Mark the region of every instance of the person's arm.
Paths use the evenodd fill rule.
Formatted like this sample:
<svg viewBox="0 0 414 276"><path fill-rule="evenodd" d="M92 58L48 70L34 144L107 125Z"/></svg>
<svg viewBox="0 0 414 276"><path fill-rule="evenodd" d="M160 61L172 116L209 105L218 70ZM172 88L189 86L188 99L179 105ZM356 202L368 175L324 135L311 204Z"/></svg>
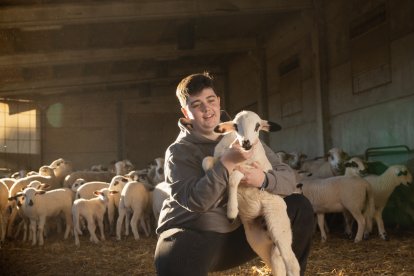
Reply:
<svg viewBox="0 0 414 276"><path fill-rule="evenodd" d="M270 162L272 166L273 170L269 170L266 174L268 183L265 190L276 194L290 194L295 189L296 181L296 175L293 169L288 165L284 163L280 162L276 155L270 147L263 143L266 155Z"/></svg>
<svg viewBox="0 0 414 276"><path fill-rule="evenodd" d="M206 172L203 171L201 163L204 157L200 150L192 145L179 144L173 146L167 151L166 158L166 168L165 172L167 181L171 186L171 195L180 205L190 211L199 212L204 212L219 205L226 190L228 178L228 172L221 162L216 162L212 168Z"/></svg>

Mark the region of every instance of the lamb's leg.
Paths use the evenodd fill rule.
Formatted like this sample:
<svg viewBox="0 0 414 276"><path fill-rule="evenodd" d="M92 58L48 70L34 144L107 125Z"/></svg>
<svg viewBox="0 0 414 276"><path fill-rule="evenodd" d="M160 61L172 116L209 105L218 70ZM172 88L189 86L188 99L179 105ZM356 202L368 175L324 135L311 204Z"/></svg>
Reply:
<svg viewBox="0 0 414 276"><path fill-rule="evenodd" d="M326 242L327 238L327 235L325 231L324 222L325 221L324 217L324 213L317 213L317 220L318 224L321 234L321 240L322 242Z"/></svg>
<svg viewBox="0 0 414 276"><path fill-rule="evenodd" d="M34 219L30 219L30 230L32 238L32 244L33 246L36 245L37 241L37 221Z"/></svg>
<svg viewBox="0 0 414 276"><path fill-rule="evenodd" d="M378 232L380 236L383 240L389 240L389 239L385 230L385 229L382 217L383 208L379 208L381 209L376 210L375 215L375 219L377 224L378 230Z"/></svg>
<svg viewBox="0 0 414 276"><path fill-rule="evenodd" d="M105 240L104 227L104 216L101 216L97 218L98 222L98 226L100 231L101 240L103 241Z"/></svg>
<svg viewBox="0 0 414 276"><path fill-rule="evenodd" d="M13 225L17 215L18 211L16 207L14 206L12 209L12 211L8 219L7 233L7 237L12 237L13 235Z"/></svg>
<svg viewBox="0 0 414 276"><path fill-rule="evenodd" d="M96 232L96 226L93 217L91 217L87 219L87 227L90 234L90 241L94 242L95 243L99 243L99 240L96 235L95 230Z"/></svg>
<svg viewBox="0 0 414 276"><path fill-rule="evenodd" d="M227 217L231 220L235 220L238 214L238 203L237 194L238 186L241 180L244 176L240 171L236 170L235 170L230 174L229 178L228 189L228 196L227 213Z"/></svg>
<svg viewBox="0 0 414 276"><path fill-rule="evenodd" d="M140 236L139 238L138 227L138 222L141 216L142 212L141 210L134 210L130 223L131 227L134 237L135 240L139 240Z"/></svg>
<svg viewBox="0 0 414 276"><path fill-rule="evenodd" d="M124 208L122 203L121 205L120 203L118 210L119 213L117 221L116 232L117 240L121 240L121 232L122 224L124 220L126 212L125 206ZM125 224L127 224L126 222Z"/></svg>
<svg viewBox="0 0 414 276"><path fill-rule="evenodd" d="M343 215L345 223L345 234L348 239L352 239L352 232L353 218L351 214L346 210L343 213Z"/></svg>
<svg viewBox="0 0 414 276"><path fill-rule="evenodd" d="M359 242L362 240L364 231L365 231L365 219L361 212L358 210L349 210L352 215L355 219L357 221L358 227L357 233L355 239L354 238L355 243Z"/></svg>
<svg viewBox="0 0 414 276"><path fill-rule="evenodd" d="M72 228L72 216L71 211L70 209L65 212L65 221L66 227L64 237L64 239L67 239Z"/></svg>
<svg viewBox="0 0 414 276"><path fill-rule="evenodd" d="M272 270L274 269L276 275L287 275L292 276L300 275L300 268L299 263L292 249L292 233L290 220L286 210L287 208L283 199L272 195L272 200L267 200L263 202L263 213L266 223L269 235L274 244L271 254L272 259Z"/></svg>
<svg viewBox="0 0 414 276"><path fill-rule="evenodd" d="M43 246L44 242L44 230L46 219L45 215L44 217L39 217L38 228L38 244L41 246Z"/></svg>

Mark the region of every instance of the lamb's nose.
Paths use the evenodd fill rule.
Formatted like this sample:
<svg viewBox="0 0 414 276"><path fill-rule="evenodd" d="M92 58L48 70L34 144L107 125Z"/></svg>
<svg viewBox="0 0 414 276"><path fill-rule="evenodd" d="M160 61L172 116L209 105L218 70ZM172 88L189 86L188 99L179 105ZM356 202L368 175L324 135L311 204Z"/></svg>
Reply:
<svg viewBox="0 0 414 276"><path fill-rule="evenodd" d="M248 150L252 147L249 140L243 140L242 145L242 147L246 150Z"/></svg>

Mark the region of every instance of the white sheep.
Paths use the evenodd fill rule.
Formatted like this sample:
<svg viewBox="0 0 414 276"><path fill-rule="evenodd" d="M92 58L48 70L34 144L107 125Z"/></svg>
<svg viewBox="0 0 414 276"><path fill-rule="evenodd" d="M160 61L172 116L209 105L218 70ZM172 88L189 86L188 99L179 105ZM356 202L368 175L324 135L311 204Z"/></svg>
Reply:
<svg viewBox="0 0 414 276"><path fill-rule="evenodd" d="M106 171L102 172L90 171L75 171L66 176L64 182L63 187L71 188L73 183L78 179L81 178L88 182L95 181L105 182L109 183L111 180L116 174L112 172Z"/></svg>
<svg viewBox="0 0 414 276"><path fill-rule="evenodd" d="M292 249L292 238L291 223L286 211L287 207L285 202L282 197L251 187L239 186L240 181L244 176L239 170L234 170L229 177L227 215L230 219L235 219L238 212L245 229L247 241L253 249L272 270L272 273L276 275L300 275L300 269L299 264ZM233 121L230 121L219 124L215 129L216 132L226 134L216 146L214 154L214 159L218 159L230 146L236 140L246 150L254 149L254 153L251 159L239 164L240 166L249 167L255 162L261 165L264 171L272 170L272 166L266 156L264 148L259 139L259 130L269 131L272 127L271 123L261 119L256 113L249 111L242 111L236 115ZM258 227L255 219L261 216L265 219L268 231ZM203 168L206 170L213 166L214 160L210 157L206 157L203 161ZM275 126L277 130L281 127Z"/></svg>
<svg viewBox="0 0 414 276"><path fill-rule="evenodd" d="M116 175L118 176L114 176L110 183L108 188L110 192L115 191L119 193L112 193L110 197L109 196L108 211L108 215L109 223L111 227L111 231L112 233L114 222L115 215L115 211L118 207L119 209L119 204L121 193L124 187L131 179L128 177L120 175ZM126 219L126 228L128 228L129 224L129 217L127 214Z"/></svg>
<svg viewBox="0 0 414 276"><path fill-rule="evenodd" d="M321 238L324 243L328 239L325 230L324 213L346 212L344 216L347 221L349 217L348 211L357 222L358 228L354 241L359 242L362 240L366 224L366 219L372 214L374 207L374 201L371 187L368 182L351 170L360 170L351 166L347 171L346 175L319 179L312 178L302 179L301 183L303 184L302 189L303 193L310 201L317 216L318 225L321 232ZM347 226L346 233L350 234L349 222L347 222Z"/></svg>
<svg viewBox="0 0 414 276"><path fill-rule="evenodd" d="M382 213L391 194L397 186L401 185L400 184L408 186L412 181L412 176L405 165L391 165L385 172L380 175L369 175L364 178L369 182L369 183L373 191L375 204L375 212L373 216L375 219L378 228L378 232L381 238L385 240L389 240L387 234L385 230L384 223L382 217ZM367 222L367 234L372 231L372 217Z"/></svg>
<svg viewBox="0 0 414 276"><path fill-rule="evenodd" d="M8 212L9 203L8 200L9 190L6 184L0 181L0 246L5 241L6 231L7 220L9 215Z"/></svg>
<svg viewBox="0 0 414 276"><path fill-rule="evenodd" d="M55 176L53 167L48 166L43 166L39 168L39 175L28 176L17 180L11 187L9 190L9 198L13 198L16 194L20 192L30 184L31 182L36 180L49 185L50 188L60 187L58 181ZM9 218L7 235L10 237L12 235L13 227L14 222L17 214L17 210L15 207L15 203L12 199L12 212Z"/></svg>
<svg viewBox="0 0 414 276"><path fill-rule="evenodd" d="M158 221L159 217L163 204L164 200L168 198L171 192L171 188L168 182L162 182L158 184L154 187L153 194L153 201L152 205L153 213L155 219L155 223L158 224Z"/></svg>
<svg viewBox="0 0 414 276"><path fill-rule="evenodd" d="M58 184L59 182L59 187L63 187L63 184L65 177L71 173L72 173L73 168L72 167L72 163L62 158L60 158L51 162L51 164L49 166L54 169L54 173L57 181Z"/></svg>
<svg viewBox="0 0 414 276"><path fill-rule="evenodd" d="M39 190L30 187L23 190L21 194L24 198L24 203L22 207L24 213L30 220L30 229L32 233L32 245L36 244L38 238L38 244L43 246L44 229L46 218L59 216L61 212L65 215L66 229L64 236L66 240L71 230L72 224L71 210L72 204L72 192L68 189L57 189L49 191Z"/></svg>
<svg viewBox="0 0 414 276"><path fill-rule="evenodd" d="M312 160L307 160L303 161L302 165L299 169L311 173L313 178L325 178L334 176L343 175L344 169L343 163L348 159L348 155L340 148L331 148L328 152L324 158L319 158Z"/></svg>
<svg viewBox="0 0 414 276"><path fill-rule="evenodd" d="M139 221L146 235L149 236L151 231L150 222L150 217L152 210L152 192L148 191L144 184L136 181L131 181L126 184L122 190L118 209L118 217L116 231L117 240L121 240L121 230L123 222L127 212L132 214L130 222L131 227L135 240L139 240L139 235L137 225ZM120 193L117 191L112 191L109 193L113 194ZM126 235L130 234L127 231Z"/></svg>
<svg viewBox="0 0 414 276"><path fill-rule="evenodd" d="M80 244L79 237L82 233L80 226L80 217L83 217L87 221L87 225L90 236L90 240L95 243L99 243L99 240L95 234L96 222L100 231L101 240L105 240L103 221L107 206L109 193L108 188L104 188L93 192L96 197L89 199L80 198L75 200L72 207L72 213L73 217L74 231L75 243L78 247Z"/></svg>
<svg viewBox="0 0 414 276"><path fill-rule="evenodd" d="M73 184L71 190L76 193L75 198L76 199L82 198L86 199L90 199L94 197L95 197L94 191L102 189L105 188L109 188L109 183L105 182L98 181L94 181L86 182L85 179L79 178Z"/></svg>
<svg viewBox="0 0 414 276"><path fill-rule="evenodd" d="M116 175L125 175L134 169L134 167L133 165L129 160L125 159L126 160L122 160L115 163L115 171Z"/></svg>

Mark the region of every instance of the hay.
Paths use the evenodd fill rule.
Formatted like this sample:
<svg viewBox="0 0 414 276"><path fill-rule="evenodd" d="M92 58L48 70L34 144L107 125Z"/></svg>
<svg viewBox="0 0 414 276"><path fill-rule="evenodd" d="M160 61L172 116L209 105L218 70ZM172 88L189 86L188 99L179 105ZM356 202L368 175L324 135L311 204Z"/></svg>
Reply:
<svg viewBox="0 0 414 276"><path fill-rule="evenodd" d="M136 241L131 236L122 241L117 241L112 237L98 245L92 244L87 237L82 236L80 249L75 246L73 239L64 241L57 237L47 239L43 247L31 247L30 244L17 241L7 241L0 250L0 275L130 275L155 275L153 263L153 254L156 242L156 237L146 238ZM306 275L414 275L414 230L395 230L388 232L391 240L387 242L374 237L367 241L355 244L351 241L343 239L340 233L331 233L326 243L321 243L319 233L315 234L312 250L309 257ZM211 273L212 276L237 275L271 275L269 269L257 258L245 265L221 272Z"/></svg>

